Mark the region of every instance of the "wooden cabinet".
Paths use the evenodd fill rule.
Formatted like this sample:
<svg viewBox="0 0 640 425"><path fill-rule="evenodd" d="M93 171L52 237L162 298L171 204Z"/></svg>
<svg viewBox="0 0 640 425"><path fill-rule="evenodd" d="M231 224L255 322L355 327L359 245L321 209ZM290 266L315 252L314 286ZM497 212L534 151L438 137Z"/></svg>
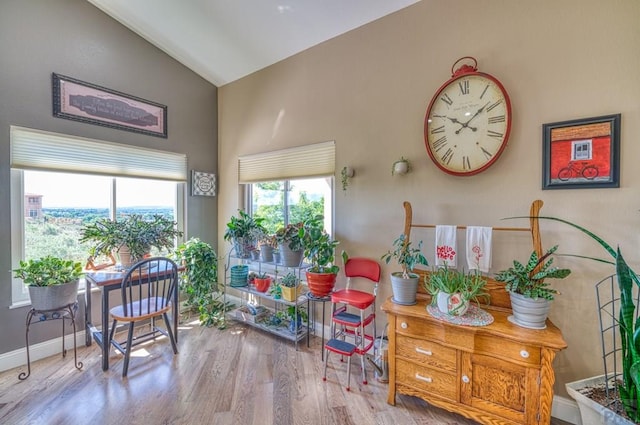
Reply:
<svg viewBox="0 0 640 425"><path fill-rule="evenodd" d="M505 424L549 424L550 420L554 378L552 363L556 353L567 347L559 329L549 321L545 330L531 330L519 327L508 321L509 309L487 307L495 322L487 326L476 327L451 324L432 317L426 310L428 298L422 296L414 306L397 305L388 299L381 308L387 313L389 324L389 386L388 403L394 405L397 393L419 397L436 406L455 412L484 424L498 425Z"/></svg>

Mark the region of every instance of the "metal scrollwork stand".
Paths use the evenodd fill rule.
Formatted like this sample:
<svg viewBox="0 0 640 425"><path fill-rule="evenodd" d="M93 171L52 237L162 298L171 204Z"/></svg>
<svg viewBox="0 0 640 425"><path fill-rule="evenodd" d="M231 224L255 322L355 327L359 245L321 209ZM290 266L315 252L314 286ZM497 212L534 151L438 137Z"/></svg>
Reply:
<svg viewBox="0 0 640 425"><path fill-rule="evenodd" d="M19 374L18 379L23 380L27 379L30 375L31 370L30 365L29 342L29 329L34 317L40 322L51 320L62 320L62 356L66 358L65 339L65 319L69 319L72 323L73 329L74 360L75 366L78 370L82 369L83 363L77 361L76 334L75 315L78 309L78 303L75 302L59 308L50 310L37 310L32 308L28 313L26 319L26 342L27 364L27 373L23 372Z"/></svg>

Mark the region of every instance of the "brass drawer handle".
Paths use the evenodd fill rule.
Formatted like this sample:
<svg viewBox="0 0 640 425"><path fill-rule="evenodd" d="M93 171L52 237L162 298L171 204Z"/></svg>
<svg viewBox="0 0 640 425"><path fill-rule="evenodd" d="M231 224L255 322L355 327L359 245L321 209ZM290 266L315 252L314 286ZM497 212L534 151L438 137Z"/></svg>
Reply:
<svg viewBox="0 0 640 425"><path fill-rule="evenodd" d="M415 376L415 378L421 380L425 382L431 383L432 382L432 378L430 377L426 377L422 376L418 373L416 373Z"/></svg>
<svg viewBox="0 0 640 425"><path fill-rule="evenodd" d="M428 350L425 350L418 347L417 348L416 346L415 351L421 354L428 355L426 356L431 356L433 355L432 351Z"/></svg>

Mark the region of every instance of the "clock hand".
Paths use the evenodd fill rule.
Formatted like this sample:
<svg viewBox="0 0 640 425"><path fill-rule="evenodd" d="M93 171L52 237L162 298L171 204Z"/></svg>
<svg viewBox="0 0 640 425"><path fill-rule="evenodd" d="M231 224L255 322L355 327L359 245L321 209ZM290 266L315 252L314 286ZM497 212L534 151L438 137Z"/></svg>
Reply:
<svg viewBox="0 0 640 425"><path fill-rule="evenodd" d="M459 124L463 126L464 127L468 127L468 126L467 123L464 123L460 121L455 118L447 117L449 116L437 115L433 115L434 117L443 118L450 120L451 122L455 124ZM473 127L469 127L470 128L474 131L478 130L477 129Z"/></svg>
<svg viewBox="0 0 640 425"><path fill-rule="evenodd" d="M487 103L477 110L474 114L474 115L469 118L465 123L459 123L463 126L454 133L458 134L461 132L463 128L468 128L472 130L474 132L478 130L476 129L478 128L467 125L477 116L488 106L490 102L487 102Z"/></svg>

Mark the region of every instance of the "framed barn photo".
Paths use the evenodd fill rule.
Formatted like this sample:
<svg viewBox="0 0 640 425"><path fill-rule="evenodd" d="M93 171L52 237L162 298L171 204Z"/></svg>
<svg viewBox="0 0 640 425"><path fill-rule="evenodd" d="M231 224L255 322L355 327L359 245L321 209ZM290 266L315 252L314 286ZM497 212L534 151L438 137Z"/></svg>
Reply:
<svg viewBox="0 0 640 425"><path fill-rule="evenodd" d="M543 181L542 189L615 188L619 187L620 165L620 132L621 114L611 115L553 123L543 124Z"/></svg>
<svg viewBox="0 0 640 425"><path fill-rule="evenodd" d="M53 115L56 117L144 134L158 137L167 138L167 106L92 84L58 74L52 73Z"/></svg>

